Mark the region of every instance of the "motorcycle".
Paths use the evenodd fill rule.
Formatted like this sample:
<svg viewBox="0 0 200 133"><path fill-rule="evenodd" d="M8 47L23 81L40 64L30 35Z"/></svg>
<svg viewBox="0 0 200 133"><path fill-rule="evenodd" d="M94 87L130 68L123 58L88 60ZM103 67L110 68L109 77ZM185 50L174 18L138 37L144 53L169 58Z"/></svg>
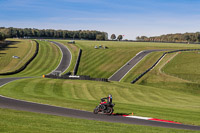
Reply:
<svg viewBox="0 0 200 133"><path fill-rule="evenodd" d="M113 107L114 107L115 104L106 104L106 102L105 101L101 101L99 105L97 106L96 107L93 112L95 114L104 114L111 115L114 111Z"/></svg>

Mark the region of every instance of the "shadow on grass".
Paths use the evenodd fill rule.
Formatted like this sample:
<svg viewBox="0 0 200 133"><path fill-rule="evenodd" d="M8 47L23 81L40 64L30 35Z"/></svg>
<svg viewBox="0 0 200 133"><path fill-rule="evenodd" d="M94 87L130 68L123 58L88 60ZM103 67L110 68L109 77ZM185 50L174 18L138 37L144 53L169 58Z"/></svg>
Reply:
<svg viewBox="0 0 200 133"><path fill-rule="evenodd" d="M11 46L14 45L20 42L18 41L6 41L4 42L0 42L0 51L1 51L11 48L17 48L19 47L15 47Z"/></svg>

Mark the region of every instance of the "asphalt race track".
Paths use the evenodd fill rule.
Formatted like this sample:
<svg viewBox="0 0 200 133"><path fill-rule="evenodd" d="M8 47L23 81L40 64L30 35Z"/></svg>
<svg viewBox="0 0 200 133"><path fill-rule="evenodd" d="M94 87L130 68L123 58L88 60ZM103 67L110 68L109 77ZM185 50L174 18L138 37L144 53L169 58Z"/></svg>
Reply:
<svg viewBox="0 0 200 133"><path fill-rule="evenodd" d="M60 116L77 118L102 121L118 123L133 124L139 125L152 126L170 128L182 129L195 130L200 130L200 126L196 126L180 124L163 122L148 120L139 119L135 118L129 118L118 115L113 115L109 116L105 115L96 115L91 112L84 111L59 107L43 104L41 104L19 100L2 96L0 94L0 108L4 108L17 110L24 111L34 112ZM71 59L71 54L68 50L67 51L65 45L63 48L61 45L57 45L59 48L64 50L63 53L63 57L59 65L56 70L64 72L68 67L70 65L70 61L66 61L68 62L67 64L65 59L69 59L70 56ZM20 77L16 78L6 78L0 79L0 87L6 84L15 80L21 79L23 78ZM140 59L146 55L146 54L155 51L159 51L157 50L152 50L150 51L144 51L139 54L138 54L137 58L133 58L130 62L131 63L135 63L134 59L142 60ZM22 77L25 78L29 78L27 77ZM64 56L68 56L68 57L64 57ZM138 62L137 60L136 63Z"/></svg>
<svg viewBox="0 0 200 133"><path fill-rule="evenodd" d="M125 118L127 117L117 116L113 115L113 116L102 115L98 115L94 114L91 112L84 111L71 109L53 106L35 103L28 102L19 100L17 100L0 96L0 107L2 108L6 108L18 110L25 111L40 113L49 114L53 115L69 117L85 119L92 120L104 121L109 122L119 123L132 124L141 125L152 126L161 127L172 128L183 129L196 130L200 130L200 127L198 126L185 125L181 124L169 123L154 121L145 120L139 119Z"/></svg>
<svg viewBox="0 0 200 133"><path fill-rule="evenodd" d="M156 49L158 50L147 50L139 52L138 54L129 61L117 71L108 79L111 81L119 81L138 63L148 54L152 52L161 51L168 51L166 50Z"/></svg>
<svg viewBox="0 0 200 133"><path fill-rule="evenodd" d="M56 42L50 41L51 42L58 46L59 47L61 52L62 52L62 58L59 65L54 71L61 71L61 73L65 72L65 71L70 65L72 57L70 50L65 46L62 44Z"/></svg>

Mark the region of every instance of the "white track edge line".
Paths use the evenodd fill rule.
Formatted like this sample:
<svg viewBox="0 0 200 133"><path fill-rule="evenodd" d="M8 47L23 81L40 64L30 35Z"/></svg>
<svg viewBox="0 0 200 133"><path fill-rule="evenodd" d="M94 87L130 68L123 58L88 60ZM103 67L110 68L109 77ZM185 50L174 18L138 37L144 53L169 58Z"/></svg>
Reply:
<svg viewBox="0 0 200 133"><path fill-rule="evenodd" d="M34 102L22 100L9 97L1 95L0 96L1 97L5 98L19 101L23 102L36 104L41 105L47 105L48 106L61 108L66 109L76 110L79 111L87 112L89 111L80 110L71 108L67 108L59 106L57 106L46 104ZM4 84L0 86L0 88L16 80L20 80L21 78L17 79L15 79ZM23 78L22 77L22 79L23 79Z"/></svg>
<svg viewBox="0 0 200 133"><path fill-rule="evenodd" d="M146 56L150 53L147 54L140 60L127 72L119 81L120 82L132 69L139 63L143 60L145 56Z"/></svg>
<svg viewBox="0 0 200 133"><path fill-rule="evenodd" d="M66 47L70 53L70 58L71 56L70 61L70 62L68 66L61 74L62 74L70 67L72 59L72 54L68 47L61 43L59 43L65 46L63 47Z"/></svg>
<svg viewBox="0 0 200 133"><path fill-rule="evenodd" d="M159 61L151 70L152 70L163 60L166 55L166 53Z"/></svg>
<svg viewBox="0 0 200 133"><path fill-rule="evenodd" d="M62 56L59 64L54 70L47 74L47 75L50 74L56 70L60 65L62 61L63 57L63 52L59 46L57 45L52 41L49 42L52 43L57 47L58 47L62 54ZM59 43L60 44L67 48L70 53L71 58L70 59L70 63L66 69L60 74L62 74L68 69L71 64L72 59L72 55L70 50L68 49L69 48L64 45L65 44ZM58 43L57 41L56 43Z"/></svg>
<svg viewBox="0 0 200 133"><path fill-rule="evenodd" d="M50 41L50 43L53 43L58 49L59 47L59 49L61 52L62 56L59 63L55 69L49 73L46 75L48 75L55 71L60 65L63 58L63 53L60 47L54 43Z"/></svg>
<svg viewBox="0 0 200 133"><path fill-rule="evenodd" d="M133 118L146 120L153 119L153 118L148 117L136 116L126 116L124 117Z"/></svg>
<svg viewBox="0 0 200 133"><path fill-rule="evenodd" d="M17 78L19 79L15 79L4 84L0 86L0 88L10 83L10 82L14 82L13 81L21 79L22 78ZM0 94L0 96L1 96L1 95Z"/></svg>
<svg viewBox="0 0 200 133"><path fill-rule="evenodd" d="M138 53L127 62L119 69L112 75L107 79L110 79L112 77L119 71L128 63L139 54L144 51L141 51Z"/></svg>

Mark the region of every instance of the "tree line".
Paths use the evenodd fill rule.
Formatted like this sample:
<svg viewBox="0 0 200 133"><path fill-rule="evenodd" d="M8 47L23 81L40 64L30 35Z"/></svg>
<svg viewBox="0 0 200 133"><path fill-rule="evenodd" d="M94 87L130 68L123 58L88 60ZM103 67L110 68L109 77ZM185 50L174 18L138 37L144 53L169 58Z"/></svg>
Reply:
<svg viewBox="0 0 200 133"><path fill-rule="evenodd" d="M200 32L195 32L197 33L183 33L169 34L158 36L151 37L141 36L136 37L136 40L139 41L155 42L182 42L191 43L189 42L195 43L199 43L200 41Z"/></svg>
<svg viewBox="0 0 200 133"><path fill-rule="evenodd" d="M5 39L5 35L4 34L0 32L0 41L4 41Z"/></svg>
<svg viewBox="0 0 200 133"><path fill-rule="evenodd" d="M63 30L45 29L26 28L15 28L11 27L7 28L3 27L0 27L0 33L5 35L6 38L35 38L33 37L40 38L54 38L71 39L78 39L95 40L106 40L108 39L108 35L106 32L102 32L93 30L81 30L75 31Z"/></svg>

